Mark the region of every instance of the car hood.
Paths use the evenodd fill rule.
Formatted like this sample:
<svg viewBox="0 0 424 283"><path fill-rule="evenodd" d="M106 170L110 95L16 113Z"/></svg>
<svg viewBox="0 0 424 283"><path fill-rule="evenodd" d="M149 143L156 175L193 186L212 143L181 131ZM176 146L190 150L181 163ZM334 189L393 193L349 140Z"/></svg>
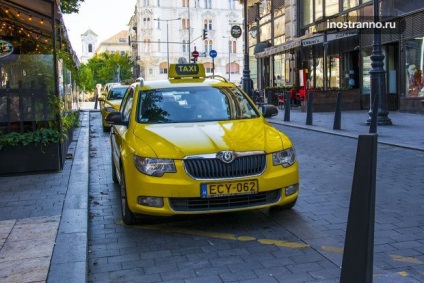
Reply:
<svg viewBox="0 0 424 283"><path fill-rule="evenodd" d="M190 155L214 153L224 150L242 151L255 151L274 152L282 149L291 147L291 142L289 138L266 122L262 117L255 119L251 119L228 121L214 122L167 124L160 124L148 125L138 124L134 131L135 136L152 149L156 153L157 157L178 159Z"/></svg>

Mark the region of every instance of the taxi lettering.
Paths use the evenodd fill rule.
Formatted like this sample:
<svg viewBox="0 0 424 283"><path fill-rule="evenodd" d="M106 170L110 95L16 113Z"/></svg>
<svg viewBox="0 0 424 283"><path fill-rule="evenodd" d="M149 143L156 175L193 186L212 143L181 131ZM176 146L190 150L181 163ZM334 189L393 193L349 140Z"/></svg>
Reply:
<svg viewBox="0 0 424 283"><path fill-rule="evenodd" d="M176 68L177 73L181 75L184 74L184 75L193 74L197 74L199 71L198 66L195 64L188 64L184 65L177 65Z"/></svg>

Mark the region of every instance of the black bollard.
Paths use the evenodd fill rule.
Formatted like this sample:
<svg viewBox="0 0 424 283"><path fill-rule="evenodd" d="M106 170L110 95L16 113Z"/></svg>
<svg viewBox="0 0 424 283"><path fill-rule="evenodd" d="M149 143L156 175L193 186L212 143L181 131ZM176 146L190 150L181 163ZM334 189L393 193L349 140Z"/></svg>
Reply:
<svg viewBox="0 0 424 283"><path fill-rule="evenodd" d="M367 135L359 135L355 165L352 188L348 218L344 249L340 283L372 283L373 271L373 257L375 214L376 175L377 153L377 134L369 134Z"/></svg>
<svg viewBox="0 0 424 283"><path fill-rule="evenodd" d="M95 100L94 109L97 109L98 101L98 94L95 95Z"/></svg>
<svg viewBox="0 0 424 283"><path fill-rule="evenodd" d="M369 133L377 133L377 127L378 111L379 97L377 94L374 98L374 103L372 108L371 119L370 124Z"/></svg>
<svg viewBox="0 0 424 283"><path fill-rule="evenodd" d="M340 130L341 128L341 113L342 97L342 93L340 92L337 93L336 107L334 119L333 128L335 130Z"/></svg>
<svg viewBox="0 0 424 283"><path fill-rule="evenodd" d="M285 104L284 121L290 121L290 111L291 105L290 96L290 92L286 91L285 94Z"/></svg>
<svg viewBox="0 0 424 283"><path fill-rule="evenodd" d="M310 91L307 96L307 110L306 125L312 125L313 123L313 115L312 117L313 109L313 93L314 92Z"/></svg>

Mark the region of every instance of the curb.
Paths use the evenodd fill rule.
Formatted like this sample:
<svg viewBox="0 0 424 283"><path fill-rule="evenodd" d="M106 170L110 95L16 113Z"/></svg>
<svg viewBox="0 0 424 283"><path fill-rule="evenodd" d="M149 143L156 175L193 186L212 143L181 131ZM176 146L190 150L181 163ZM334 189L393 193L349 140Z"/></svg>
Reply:
<svg viewBox="0 0 424 283"><path fill-rule="evenodd" d="M87 282L88 221L88 201L89 173L89 111L81 111L82 119L76 146L72 163L67 192L64 200L63 209L49 271L47 282Z"/></svg>

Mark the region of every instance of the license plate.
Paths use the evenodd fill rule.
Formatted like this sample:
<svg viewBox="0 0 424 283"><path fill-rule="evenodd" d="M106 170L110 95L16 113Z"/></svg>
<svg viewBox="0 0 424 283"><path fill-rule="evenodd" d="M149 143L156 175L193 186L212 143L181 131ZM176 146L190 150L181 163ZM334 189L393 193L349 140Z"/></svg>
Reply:
<svg viewBox="0 0 424 283"><path fill-rule="evenodd" d="M258 180L249 180L247 181L221 182L201 184L201 197L204 198L218 197L235 195L254 194L258 192Z"/></svg>

